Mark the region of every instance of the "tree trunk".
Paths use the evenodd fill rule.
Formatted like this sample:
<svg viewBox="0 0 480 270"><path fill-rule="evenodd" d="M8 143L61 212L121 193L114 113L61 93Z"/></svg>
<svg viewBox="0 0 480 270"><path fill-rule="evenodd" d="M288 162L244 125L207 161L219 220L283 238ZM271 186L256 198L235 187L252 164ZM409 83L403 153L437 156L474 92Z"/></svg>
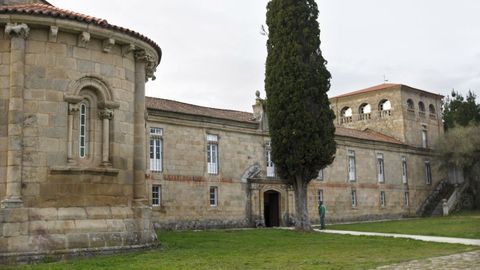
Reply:
<svg viewBox="0 0 480 270"><path fill-rule="evenodd" d="M300 175L297 175L293 184L295 195L295 207L296 211L295 228L296 230L305 231L311 231L312 229L309 218L308 214L307 201L307 188L308 182L303 179Z"/></svg>

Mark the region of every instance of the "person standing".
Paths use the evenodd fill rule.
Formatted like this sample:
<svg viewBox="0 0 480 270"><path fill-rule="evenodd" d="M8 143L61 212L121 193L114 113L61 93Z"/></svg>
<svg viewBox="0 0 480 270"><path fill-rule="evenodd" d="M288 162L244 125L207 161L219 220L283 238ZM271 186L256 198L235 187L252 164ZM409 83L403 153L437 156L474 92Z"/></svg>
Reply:
<svg viewBox="0 0 480 270"><path fill-rule="evenodd" d="M321 225L320 229L325 229L325 217L326 209L324 203L323 205L323 201L320 201L318 209L319 210L320 220L320 225Z"/></svg>

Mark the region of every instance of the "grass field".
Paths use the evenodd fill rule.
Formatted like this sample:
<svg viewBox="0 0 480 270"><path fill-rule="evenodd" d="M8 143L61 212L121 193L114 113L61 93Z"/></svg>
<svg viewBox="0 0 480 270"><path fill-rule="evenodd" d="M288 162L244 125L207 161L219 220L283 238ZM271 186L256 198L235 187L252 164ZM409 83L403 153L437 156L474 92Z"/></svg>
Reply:
<svg viewBox="0 0 480 270"><path fill-rule="evenodd" d="M392 238L338 235L318 233L301 233L287 230L267 229L256 229L252 230L240 230L185 232L159 232L159 237L162 247L154 250L111 256L107 256L88 259L78 259L74 261L5 268L8 269L162 269L365 269L381 265L416 259L468 251L477 249L471 246L453 245Z"/></svg>
<svg viewBox="0 0 480 270"><path fill-rule="evenodd" d="M434 217L393 221L361 223L328 226L328 229L337 230L350 230L357 231L380 232L388 233L411 234L437 236L456 237L465 238L480 239L480 211L476 211L474 212L464 212L445 217Z"/></svg>

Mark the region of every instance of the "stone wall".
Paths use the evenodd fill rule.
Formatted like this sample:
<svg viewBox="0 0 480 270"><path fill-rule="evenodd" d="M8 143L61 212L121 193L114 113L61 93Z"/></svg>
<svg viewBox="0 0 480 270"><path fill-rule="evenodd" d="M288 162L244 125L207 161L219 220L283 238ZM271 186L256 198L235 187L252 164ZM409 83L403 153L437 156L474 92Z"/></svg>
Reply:
<svg viewBox="0 0 480 270"><path fill-rule="evenodd" d="M436 141L443 132L443 126L441 118L441 102L442 96L413 88L403 85L395 85L384 89L351 95L330 98L330 102L337 117L335 121L337 126L340 126L362 130L368 128L385 134L395 138L409 145L417 147L422 147L422 136L421 132L423 129L427 130L428 142L428 148L433 148ZM379 109L379 103L383 100L389 100L391 103L391 108L389 112L382 115ZM370 114L361 115L359 109L362 104L369 104L372 110ZM346 118L341 116L342 108L349 107L352 109L353 115ZM419 111L419 102L423 102L425 108L424 112ZM409 109L407 103L409 99L413 102L414 109ZM434 107L434 112L430 113L430 105Z"/></svg>
<svg viewBox="0 0 480 270"><path fill-rule="evenodd" d="M142 232L138 230L138 221L131 209L123 207L65 207L61 208L22 208L0 209L0 227L3 233L0 239L0 264L9 263L27 262L34 261L45 256L59 257L70 256L73 250L77 255L99 252L115 251L121 248L138 248L143 244L138 236Z"/></svg>
<svg viewBox="0 0 480 270"><path fill-rule="evenodd" d="M294 191L279 179L266 177L265 145L268 140L268 134L254 126L235 127L226 120L221 123L214 119L187 117L179 113L165 112L150 110L148 126L163 128L163 172L150 172L149 184L161 186L161 199L160 206L153 206L153 219L156 227L172 229L226 227L264 226L264 193L268 191L279 192L279 208L280 226L292 225L295 213ZM334 163L325 169L323 180L313 179L308 188L308 207L312 221L317 222L319 218L317 210L318 202L317 193L319 189L323 190L324 201L328 210L328 222L396 218L413 215L437 182L444 178L435 167L430 151L406 145L387 143L337 136L338 146ZM207 172L206 134L219 134L219 175L209 175ZM349 181L347 169L347 150L354 150L356 159L356 181ZM385 181L380 184L377 178L377 154L383 154L384 160ZM212 208L209 204L209 186L217 186L219 191L219 205ZM425 175L425 164L427 160L432 162L432 183L427 185ZM407 185L402 182L402 156L407 159ZM352 207L351 191L356 189L357 205ZM259 170L247 177L245 172L256 165ZM380 206L380 191L385 192L385 206ZM409 193L409 204L405 205L405 192Z"/></svg>
<svg viewBox="0 0 480 270"><path fill-rule="evenodd" d="M5 197L7 160L7 152L8 130L8 120L6 116L8 111L9 85L9 80L10 72L9 68L10 64L10 43L5 36L5 28L0 26L0 114L4 117L0 117L0 201Z"/></svg>
<svg viewBox="0 0 480 270"><path fill-rule="evenodd" d="M335 97L330 99L331 105L336 115L335 124L338 126L343 126L348 128L361 129L369 128L385 134L404 142L406 141L403 120L401 94L401 85L385 91L375 91L342 97L337 98ZM383 100L387 100L391 102L391 108L388 114L381 115L381 111L379 109L379 103ZM359 111L360 106L365 103L371 105L371 113L362 117ZM346 107L350 107L353 114L350 119L341 118L341 110Z"/></svg>
<svg viewBox="0 0 480 270"><path fill-rule="evenodd" d="M318 206L317 190L322 189L325 203L328 213L327 222L338 222L360 220L383 219L414 215L427 196L437 183L446 177L438 170L431 154L420 149L404 146L355 140L350 138L337 138L337 151L335 160L333 164L324 169L324 176L323 180L314 179L309 186L309 206L310 215L313 220L318 220L317 204ZM357 177L355 181L348 181L347 176L347 150L355 150L356 172ZM383 183L379 182L377 176L377 157L379 153L383 154L385 179ZM430 161L432 166L432 183L427 185L425 174L425 161ZM402 173L402 157L407 158L407 184L403 184ZM357 205L352 207L351 191L356 190ZM385 208L380 205L380 191L385 191ZM409 205L405 205L404 197L405 191L409 193Z"/></svg>
<svg viewBox="0 0 480 270"><path fill-rule="evenodd" d="M25 58L25 111L24 148L22 189L24 205L30 207L62 207L69 192L75 191L75 196L68 198L68 206L83 206L93 202L98 205L115 205L120 202L113 196L124 195L120 205L128 205L126 198L132 198L132 178L133 160L133 126L134 60L132 54L123 57L119 46L114 46L108 54L102 50L102 41L92 38L85 47L78 46L78 35L64 32L59 32L56 41L50 40L47 29L31 29L26 43ZM112 167L121 171L119 176L99 177L96 173L76 175L64 170L54 170L59 166L98 167L101 163L102 152L101 143L102 130L101 121L93 111L90 115L89 152L87 156L88 164L80 163L86 161L75 158L73 163L67 163L68 104L64 99L65 95L74 94L70 88L75 81L86 76L99 78L115 91L114 97L119 106L114 112L114 117L111 125L111 139ZM78 138L74 136L73 156L78 156ZM87 196L92 194L105 195L105 198L98 197L93 201Z"/></svg>
<svg viewBox="0 0 480 270"><path fill-rule="evenodd" d="M161 201L160 206L153 206L153 217L156 228L182 228L243 227L249 225L247 213L247 181L240 179L247 169L255 164L261 164L265 167L265 142L266 138L263 132L246 128L227 126L225 124L191 121L180 119L174 120L151 112L147 127L163 128L163 170L159 172L150 172L149 185L161 185ZM208 174L207 169L207 134L213 134L218 135L219 169L217 174ZM210 186L218 187L218 206L209 206L209 190Z"/></svg>
<svg viewBox="0 0 480 270"><path fill-rule="evenodd" d="M406 141L410 144L418 147L422 147L422 139L421 132L423 129L427 130L427 139L429 148L434 148L435 144L438 139L444 132L443 127L441 110L442 106L442 101L440 96L424 92L419 92L418 90L404 86L402 92L403 116L405 120L405 131ZM412 110L407 108L407 101L408 99L412 100L415 108ZM423 113L419 111L419 102L423 102L425 106L425 112ZM431 104L435 110L433 114L429 110Z"/></svg>
<svg viewBox="0 0 480 270"><path fill-rule="evenodd" d="M127 249L150 245L155 242L156 237L151 220L151 207L147 205L145 173L145 158L134 162L135 157L145 155L145 108L144 95L145 82L151 77L160 57L152 45L136 38L97 26L66 20L24 15L5 15L0 18L1 31L0 40L0 111L6 117L0 117L0 262L12 262L39 258L46 255L59 255L75 252L90 252ZM83 105L85 118L85 144L81 143L81 109ZM134 146L138 140L142 141L138 148ZM140 170L141 174L134 174L134 170Z"/></svg>

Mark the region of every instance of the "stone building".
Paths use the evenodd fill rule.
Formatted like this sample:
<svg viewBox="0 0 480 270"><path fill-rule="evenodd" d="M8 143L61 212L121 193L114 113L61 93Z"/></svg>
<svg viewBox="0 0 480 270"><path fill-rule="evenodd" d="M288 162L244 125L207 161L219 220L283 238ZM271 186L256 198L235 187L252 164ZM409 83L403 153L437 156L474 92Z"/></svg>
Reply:
<svg viewBox="0 0 480 270"><path fill-rule="evenodd" d="M46 255L60 255L72 252L93 252L146 247L155 242L156 237L152 226L145 174L146 169L145 98L145 83L153 74L161 58L161 48L151 40L136 32L110 24L104 20L57 8L43 0L0 0L0 7L0 216L0 262L14 262Z"/></svg>
<svg viewBox="0 0 480 270"><path fill-rule="evenodd" d="M151 197L153 210L152 219L157 228L190 228L264 226L286 226L292 224L294 216L294 201L292 189L275 176L274 164L271 160L267 118L263 110L262 100L258 97L252 113L210 108L157 98L147 98L148 119L147 124L150 135L150 167L148 182L152 188ZM320 200L325 202L328 210L327 221L331 222L403 217L415 215L435 185L444 177L436 168L432 158L431 144L442 132L440 105L442 96L399 84L384 84L331 98L331 105L337 116L336 140L338 145L335 162L319 173L318 177L309 184L308 207L312 221L318 221L317 205Z"/></svg>
<svg viewBox="0 0 480 270"><path fill-rule="evenodd" d="M209 108L163 99L145 97L145 82L152 77L161 58L161 48L151 40L136 32L110 24L104 20L57 8L43 0L0 0L0 263L24 261L49 256L66 256L72 253L110 252L118 250L147 247L155 242L155 228L190 228L284 226L292 224L294 218L293 191L275 175L275 166L271 159L267 117L263 108L264 101L258 97L251 113ZM442 133L440 114L441 96L402 85L385 84L332 98L330 103L337 115L336 139L338 144L335 162L323 171L310 183L308 203L312 220L318 221L317 202L323 199L328 207L328 222L396 217L415 215L431 191L443 177L433 164L431 142Z"/></svg>

